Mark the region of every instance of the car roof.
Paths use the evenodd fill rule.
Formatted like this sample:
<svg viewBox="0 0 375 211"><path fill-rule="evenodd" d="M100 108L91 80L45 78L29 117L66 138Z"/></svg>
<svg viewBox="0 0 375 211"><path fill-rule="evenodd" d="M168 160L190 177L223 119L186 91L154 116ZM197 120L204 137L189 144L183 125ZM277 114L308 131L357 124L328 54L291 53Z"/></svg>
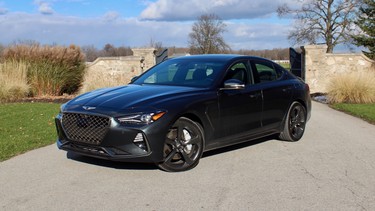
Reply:
<svg viewBox="0 0 375 211"><path fill-rule="evenodd" d="M193 55L178 57L172 58L170 59L176 60L174 59L183 60L215 60L226 61L230 61L236 59L256 59L269 60L264 58L253 56L242 55L234 54L200 54L198 55Z"/></svg>

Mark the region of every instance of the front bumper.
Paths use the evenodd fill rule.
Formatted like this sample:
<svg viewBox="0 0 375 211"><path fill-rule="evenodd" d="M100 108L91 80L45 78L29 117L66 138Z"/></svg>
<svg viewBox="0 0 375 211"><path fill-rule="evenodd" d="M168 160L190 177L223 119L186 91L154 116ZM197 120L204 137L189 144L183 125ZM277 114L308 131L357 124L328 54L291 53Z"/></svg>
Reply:
<svg viewBox="0 0 375 211"><path fill-rule="evenodd" d="M100 143L95 143L73 140L70 138L63 126L62 121L62 114L59 114L55 119L56 127L58 136L57 143L57 147L62 150L74 152L83 155L102 159L118 161L131 162L154 163L162 162L163 156L163 149L165 138L165 133L162 128L159 128L152 124L141 127L127 127L119 124L115 124L113 120L104 137ZM140 133L143 138L144 144L147 148L142 148L135 144L134 140L140 137Z"/></svg>

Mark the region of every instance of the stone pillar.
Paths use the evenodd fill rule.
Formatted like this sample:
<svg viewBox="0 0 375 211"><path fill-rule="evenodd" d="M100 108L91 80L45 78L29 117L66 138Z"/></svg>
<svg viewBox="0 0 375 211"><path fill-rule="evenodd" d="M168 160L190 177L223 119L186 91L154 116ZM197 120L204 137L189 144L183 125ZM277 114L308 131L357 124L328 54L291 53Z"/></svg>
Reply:
<svg viewBox="0 0 375 211"><path fill-rule="evenodd" d="M305 70L305 81L309 84L311 92L311 93L320 92L320 90L325 91L325 90L320 88L319 85L319 80L322 69L320 68L322 63L325 63L326 57L326 55L327 45L307 45L301 47L303 51L303 61L302 68L304 72Z"/></svg>
<svg viewBox="0 0 375 211"><path fill-rule="evenodd" d="M142 72L152 67L156 64L155 52L158 51L154 48L135 48L131 50L133 51L133 56L142 57L143 59L142 61L141 59L140 65L142 68L143 69Z"/></svg>

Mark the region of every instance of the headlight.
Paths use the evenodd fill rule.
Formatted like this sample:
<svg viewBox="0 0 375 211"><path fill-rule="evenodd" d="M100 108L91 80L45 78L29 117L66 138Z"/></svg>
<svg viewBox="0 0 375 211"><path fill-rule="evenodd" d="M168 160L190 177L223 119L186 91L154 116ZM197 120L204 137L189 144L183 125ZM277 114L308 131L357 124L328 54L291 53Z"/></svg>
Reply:
<svg viewBox="0 0 375 211"><path fill-rule="evenodd" d="M163 116L166 112L162 111L158 111L160 112L142 113L133 114L129 115L118 118L117 119L120 123L127 124L149 124L156 121Z"/></svg>

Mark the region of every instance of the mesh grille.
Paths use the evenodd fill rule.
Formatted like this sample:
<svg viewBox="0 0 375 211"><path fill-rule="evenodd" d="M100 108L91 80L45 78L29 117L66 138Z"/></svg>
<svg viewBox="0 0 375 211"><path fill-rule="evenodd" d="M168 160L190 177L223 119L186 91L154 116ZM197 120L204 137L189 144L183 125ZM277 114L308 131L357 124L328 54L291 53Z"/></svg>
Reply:
<svg viewBox="0 0 375 211"><path fill-rule="evenodd" d="M87 143L92 144L100 144L107 132L109 128L110 124L110 119L105 117L90 115L71 113L63 113L62 124L66 134L70 139L74 141Z"/></svg>

